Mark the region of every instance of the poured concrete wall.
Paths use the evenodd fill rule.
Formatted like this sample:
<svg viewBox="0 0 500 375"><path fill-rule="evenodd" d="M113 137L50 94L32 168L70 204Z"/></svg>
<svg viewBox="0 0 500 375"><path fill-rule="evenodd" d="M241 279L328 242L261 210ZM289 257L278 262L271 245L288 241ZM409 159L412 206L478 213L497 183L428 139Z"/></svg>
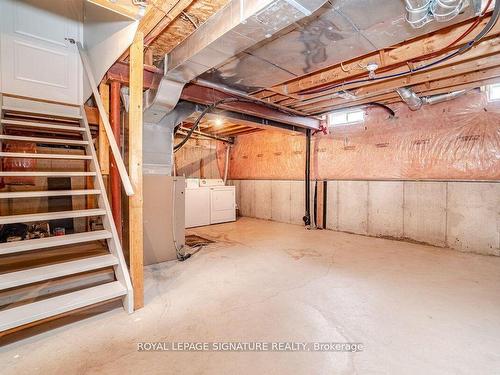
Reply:
<svg viewBox="0 0 500 375"><path fill-rule="evenodd" d="M327 202L327 229L380 237L379 236L418 241L441 247L448 247L463 251L500 256L499 230L500 222L500 183L472 182L428 182L406 181L328 181ZM236 186L237 202L241 216L246 216L301 225L304 212L304 182L283 180L234 180L230 182Z"/></svg>

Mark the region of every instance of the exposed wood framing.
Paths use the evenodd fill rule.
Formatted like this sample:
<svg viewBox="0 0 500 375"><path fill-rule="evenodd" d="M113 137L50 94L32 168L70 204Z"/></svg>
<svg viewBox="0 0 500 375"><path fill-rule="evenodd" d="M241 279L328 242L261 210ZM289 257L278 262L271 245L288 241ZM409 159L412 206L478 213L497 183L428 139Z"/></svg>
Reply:
<svg viewBox="0 0 500 375"><path fill-rule="evenodd" d="M154 29L152 34L155 38L153 42L147 41L153 51L155 61L162 60L164 55L169 52L192 33L196 30L197 26L201 24L229 2L229 0L196 0L192 1L178 0L180 5L171 11L172 15L176 9L180 9L183 13L179 12L172 21L167 20L159 24L161 31L158 35L154 35ZM184 4L184 9L181 9ZM172 2L171 0L165 2Z"/></svg>
<svg viewBox="0 0 500 375"><path fill-rule="evenodd" d="M261 91L255 94L256 97L314 115L334 110L366 104L374 101L386 103L390 103L401 100L394 90L403 86L411 86L418 93L425 95L453 91L464 87L474 88L497 80L500 63L500 23L484 39L470 50L430 69L417 72L402 77L383 80L349 84L354 79L364 78L367 74L359 69L350 69L351 66L357 66L372 62L379 64L378 75L407 72L410 66L414 69L437 60L444 55L425 60L425 56L438 51L448 53L472 40L490 19L488 15L481 22L477 28L452 48L442 50L466 31L474 20L470 20L422 37L414 39L388 49L374 53L322 70ZM320 89L327 86L338 85L340 86L310 94L300 94L303 90ZM339 97L338 92L344 89L355 95L355 100Z"/></svg>
<svg viewBox="0 0 500 375"><path fill-rule="evenodd" d="M122 244L122 191L119 171L112 155L111 154L110 181L111 205L113 218L117 229L118 238ZM120 91L120 82L111 82L110 103L110 123L119 148L121 149L121 114Z"/></svg>
<svg viewBox="0 0 500 375"><path fill-rule="evenodd" d="M90 125L99 125L100 122L99 115L97 107L84 106L85 110L88 121Z"/></svg>
<svg viewBox="0 0 500 375"><path fill-rule="evenodd" d="M134 306L136 310L144 306L144 281L143 258L143 194L142 181L143 177L142 168L142 147L143 137L142 133L143 119L143 34L138 31L130 48L130 83L129 90L130 94L129 125L129 171L135 194L129 197L129 241L130 263L130 271L134 292Z"/></svg>
<svg viewBox="0 0 500 375"><path fill-rule="evenodd" d="M99 134L98 141L99 163L102 174L106 176L109 175L109 154L110 152L108 139L105 130L104 126L101 119L99 117ZM109 86L102 82L99 86L99 90L104 108L109 117Z"/></svg>
<svg viewBox="0 0 500 375"><path fill-rule="evenodd" d="M139 24L139 32L141 32L145 35L144 42L145 46L150 45L165 29L176 18L194 1L192 0L158 0L152 2L146 14Z"/></svg>
<svg viewBox="0 0 500 375"><path fill-rule="evenodd" d="M457 76L480 69L488 69L500 65L500 57L497 52L500 52L499 38L494 39L484 42L475 47L468 53L451 60L451 63L438 66L433 69L420 72L404 77L391 79L376 83L361 84L350 90L354 94L359 98L373 97L388 91L392 91L401 86L410 86L427 82L438 81L446 79L450 77ZM307 99L290 105L296 108L307 111L308 109L315 108L346 104L349 100L338 98L335 99L335 94L329 94L322 96L317 96L311 99ZM334 93L334 90L329 91Z"/></svg>
<svg viewBox="0 0 500 375"><path fill-rule="evenodd" d="M344 69L338 64L332 67L304 77L299 78L284 84L272 87L273 91L284 93L284 95L296 93L303 90L349 79L356 77L363 73L358 70L349 70L349 66L359 64L364 67L367 63L374 62L380 65L378 71L386 70L391 67L404 66L407 62L415 59L421 56L439 51L457 38L469 28L473 20L468 21L423 37L418 38L404 43L385 52L385 56L384 61L381 61L379 51L348 62L343 63ZM489 16L482 20L477 28L459 43L458 46L463 45L472 40L485 25L489 20ZM496 35L500 32L500 24L497 24L490 33L489 36ZM262 97L266 97L266 93L260 93L255 96Z"/></svg>

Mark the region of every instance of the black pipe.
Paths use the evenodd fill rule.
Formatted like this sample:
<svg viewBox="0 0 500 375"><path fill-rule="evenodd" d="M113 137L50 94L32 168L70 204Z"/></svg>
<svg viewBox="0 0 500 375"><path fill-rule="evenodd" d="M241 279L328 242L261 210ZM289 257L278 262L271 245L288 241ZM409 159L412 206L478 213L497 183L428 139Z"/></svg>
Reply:
<svg viewBox="0 0 500 375"><path fill-rule="evenodd" d="M373 106L377 106L384 109L389 113L391 119L395 117L395 113L391 108L386 105L382 103L376 102L371 102L367 104Z"/></svg>
<svg viewBox="0 0 500 375"><path fill-rule="evenodd" d="M313 224L317 229L318 211L318 180L315 180L314 190L313 203Z"/></svg>
<svg viewBox="0 0 500 375"><path fill-rule="evenodd" d="M343 110L357 108L361 108L369 106L376 106L385 109L389 114L391 119L395 117L395 113L391 108L386 105L382 103L376 102L371 102L365 104L352 106L350 107L346 107L340 108ZM316 115L322 115L327 114L333 112L330 110L326 111L325 111L318 113L314 114Z"/></svg>
<svg viewBox="0 0 500 375"><path fill-rule="evenodd" d="M309 226L311 223L310 200L310 182L311 184L310 175L310 169L311 147L311 133L312 135L311 129L306 129L306 144L305 177L305 214L303 220L306 226Z"/></svg>
<svg viewBox="0 0 500 375"><path fill-rule="evenodd" d="M327 228L327 208L328 200L327 196L328 186L328 181L326 180L324 181L323 182L323 210L322 215L323 213L323 219L322 228L325 229Z"/></svg>

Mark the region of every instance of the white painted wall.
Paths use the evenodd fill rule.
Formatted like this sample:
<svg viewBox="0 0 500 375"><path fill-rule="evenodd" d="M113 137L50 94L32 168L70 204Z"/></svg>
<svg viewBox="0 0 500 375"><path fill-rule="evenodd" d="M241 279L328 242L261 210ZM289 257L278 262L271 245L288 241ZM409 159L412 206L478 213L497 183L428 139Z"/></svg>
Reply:
<svg viewBox="0 0 500 375"><path fill-rule="evenodd" d="M500 256L500 183L490 182L425 182L403 181L328 181L327 228L333 230L373 236L385 236L422 242L437 246L454 248L461 251ZM250 180L235 180L229 182L236 186L237 203L240 211L240 215L301 225L304 212L304 181Z"/></svg>
<svg viewBox="0 0 500 375"><path fill-rule="evenodd" d="M89 57L92 70L97 81L100 81L106 72L112 65L128 48L132 42L138 26L139 21L131 19L111 11L105 9L92 3L85 2L84 9L84 22L83 26L84 46L87 51ZM92 93L85 76L84 78L83 97L85 101Z"/></svg>

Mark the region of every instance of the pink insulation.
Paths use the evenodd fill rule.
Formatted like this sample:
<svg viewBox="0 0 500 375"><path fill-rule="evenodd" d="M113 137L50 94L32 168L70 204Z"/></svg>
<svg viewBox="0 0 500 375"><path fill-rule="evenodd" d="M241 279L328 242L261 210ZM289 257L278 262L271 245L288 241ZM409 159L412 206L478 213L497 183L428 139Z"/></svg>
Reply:
<svg viewBox="0 0 500 375"><path fill-rule="evenodd" d="M500 104L488 103L484 94L474 91L452 101L434 105L427 105L412 113L404 103L390 105L396 111L396 118L390 120L387 112L377 107L367 109L367 115L364 124L336 128L328 135L317 134L313 137L312 168L312 179L439 179L496 180L500 178ZM240 136L232 148L229 179L304 179L305 136L300 134L271 130ZM219 169L223 167L224 145L218 145Z"/></svg>

